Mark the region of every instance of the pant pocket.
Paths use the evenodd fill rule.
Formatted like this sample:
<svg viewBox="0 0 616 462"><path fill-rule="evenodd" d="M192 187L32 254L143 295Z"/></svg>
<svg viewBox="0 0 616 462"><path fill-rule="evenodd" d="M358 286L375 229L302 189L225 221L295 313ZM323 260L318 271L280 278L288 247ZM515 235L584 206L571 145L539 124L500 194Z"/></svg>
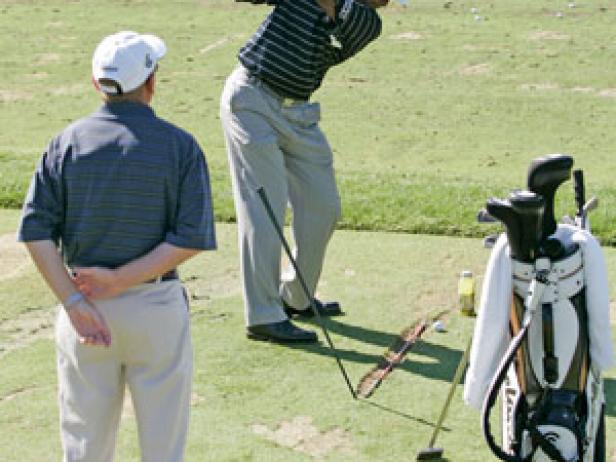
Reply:
<svg viewBox="0 0 616 462"><path fill-rule="evenodd" d="M315 102L313 103L308 102L299 104L282 108L281 112L286 119L290 122L301 127L306 128L310 127L316 124L320 121L321 116L320 103Z"/></svg>

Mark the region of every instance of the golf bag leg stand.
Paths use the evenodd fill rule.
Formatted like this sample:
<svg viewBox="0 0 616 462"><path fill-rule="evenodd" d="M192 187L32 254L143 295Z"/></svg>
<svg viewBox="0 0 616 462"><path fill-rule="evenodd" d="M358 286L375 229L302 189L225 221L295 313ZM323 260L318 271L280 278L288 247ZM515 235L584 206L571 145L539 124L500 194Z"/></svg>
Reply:
<svg viewBox="0 0 616 462"><path fill-rule="evenodd" d="M485 437L490 448L499 459L509 462L533 461L586 462L605 462L605 451L603 427L604 392L602 379L593 367L590 355L589 328L582 249L567 238L566 232L573 233L576 229L558 229L553 214L554 194L559 185L570 177L572 158L558 155L534 160L529 171L528 186L530 191L514 192L506 200L490 199L486 207L489 213L505 225L512 266L512 300L509 320L511 343L495 375L485 400L482 417ZM501 398L502 415L502 447L497 446L490 432L490 412L499 393ZM560 240L553 237L557 229ZM541 295L536 290L540 285Z"/></svg>

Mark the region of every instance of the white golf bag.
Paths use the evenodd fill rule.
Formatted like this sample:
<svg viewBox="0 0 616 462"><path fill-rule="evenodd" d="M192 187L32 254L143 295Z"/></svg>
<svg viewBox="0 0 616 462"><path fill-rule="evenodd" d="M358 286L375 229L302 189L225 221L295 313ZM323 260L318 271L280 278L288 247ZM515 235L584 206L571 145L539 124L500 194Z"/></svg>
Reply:
<svg viewBox="0 0 616 462"><path fill-rule="evenodd" d="M501 236L493 251L484 282L496 287L484 287L480 312L476 327L464 397L470 405L484 395L482 421L485 438L490 448L500 460L511 461L605 462L604 393L600 371L614 363L609 323L609 305L606 276L600 246L585 227L582 183L575 184L578 215L575 225L557 225L553 217L554 194L559 185L570 177L573 161L569 156L555 155L534 160L529 171L529 191L514 191L507 200L489 199L486 210L505 225L506 235ZM500 393L501 401L501 446L496 443L490 429L490 413ZM500 310L498 314L482 313L488 310ZM506 336L504 349L501 340L497 335ZM490 331L501 328L500 334ZM492 366L485 366L485 361L491 362Z"/></svg>

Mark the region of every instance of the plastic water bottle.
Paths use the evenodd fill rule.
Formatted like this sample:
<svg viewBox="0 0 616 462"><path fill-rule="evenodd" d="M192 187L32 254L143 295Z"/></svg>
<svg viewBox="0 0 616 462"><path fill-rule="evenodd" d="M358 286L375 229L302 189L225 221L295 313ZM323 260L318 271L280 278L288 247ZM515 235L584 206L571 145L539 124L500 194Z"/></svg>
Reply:
<svg viewBox="0 0 616 462"><path fill-rule="evenodd" d="M458 284L458 291L460 312L464 315L469 316L475 316L475 283L472 271L468 270L465 270L461 272Z"/></svg>

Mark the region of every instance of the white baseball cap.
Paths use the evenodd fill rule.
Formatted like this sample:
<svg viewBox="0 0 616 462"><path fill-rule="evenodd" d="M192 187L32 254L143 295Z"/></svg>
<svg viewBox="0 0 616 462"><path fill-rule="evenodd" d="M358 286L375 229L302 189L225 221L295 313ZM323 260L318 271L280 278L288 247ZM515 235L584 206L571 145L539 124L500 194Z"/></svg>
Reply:
<svg viewBox="0 0 616 462"><path fill-rule="evenodd" d="M120 94L129 92L134 90L144 83L156 68L156 64L167 53L166 45L161 39L153 35L144 35L129 31L122 31L106 37L99 43L93 55L92 62L92 73L95 80L109 79L117 83L117 86L99 85L103 92L109 94Z"/></svg>

